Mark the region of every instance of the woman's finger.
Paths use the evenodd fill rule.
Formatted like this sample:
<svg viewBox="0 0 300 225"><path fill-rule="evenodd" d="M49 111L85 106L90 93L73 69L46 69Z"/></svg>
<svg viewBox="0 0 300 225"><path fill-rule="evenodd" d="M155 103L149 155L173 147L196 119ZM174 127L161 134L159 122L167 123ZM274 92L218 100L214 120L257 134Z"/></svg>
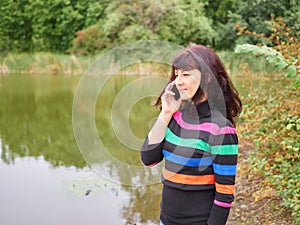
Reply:
<svg viewBox="0 0 300 225"><path fill-rule="evenodd" d="M172 88L175 84L175 80L171 82L166 86L165 91L171 91Z"/></svg>
<svg viewBox="0 0 300 225"><path fill-rule="evenodd" d="M173 86L175 85L175 81L173 81L167 85L165 89L165 94L168 94L174 96L175 94L172 90Z"/></svg>

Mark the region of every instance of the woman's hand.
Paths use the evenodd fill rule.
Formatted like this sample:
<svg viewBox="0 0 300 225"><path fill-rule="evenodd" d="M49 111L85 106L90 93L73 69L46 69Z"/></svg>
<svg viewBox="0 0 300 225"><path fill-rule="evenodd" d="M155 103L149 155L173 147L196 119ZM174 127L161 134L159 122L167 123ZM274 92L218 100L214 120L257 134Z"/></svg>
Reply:
<svg viewBox="0 0 300 225"><path fill-rule="evenodd" d="M176 94L172 91L171 90L172 88L175 84L174 80L173 82L172 82L166 86L164 94L161 96L162 108L157 120L150 131L148 135L148 144L154 144L159 143L163 140L165 136L166 128L168 125L173 115L179 108L182 101L181 99L175 100L174 95Z"/></svg>
<svg viewBox="0 0 300 225"><path fill-rule="evenodd" d="M162 106L162 110L161 112L166 115L170 115L172 116L178 110L180 106L182 101L180 98L177 100L175 100L174 95L175 97L175 93L171 90L174 85L175 85L175 81L172 82L166 86L165 91L161 98Z"/></svg>

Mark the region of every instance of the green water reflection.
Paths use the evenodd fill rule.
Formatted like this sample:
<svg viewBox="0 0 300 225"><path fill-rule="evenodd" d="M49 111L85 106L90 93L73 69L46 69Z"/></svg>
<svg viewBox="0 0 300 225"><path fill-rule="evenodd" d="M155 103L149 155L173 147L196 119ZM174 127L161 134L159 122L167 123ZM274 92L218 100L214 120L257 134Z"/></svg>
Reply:
<svg viewBox="0 0 300 225"><path fill-rule="evenodd" d="M0 134L3 144L7 146L2 153L2 160L7 163L11 163L16 156L29 156L36 157L42 155L54 166L74 166L78 168L82 168L86 166L86 162L81 155L74 139L72 123L72 106L74 96L80 77L24 76L1 76L0 81ZM139 77L118 76L120 77L113 77L103 89L96 105L95 120L99 136L107 148L113 156L124 162L136 165L140 165L139 155L137 151L132 151L122 144L115 135L111 122L111 109L115 98L122 88ZM133 134L139 138L143 138L149 130L149 123L153 120L159 111L150 104L155 100L152 96L136 102L133 106L129 117L129 121ZM247 94L247 90L251 87L250 81L243 77L243 85L242 78L235 81L242 95ZM257 80L255 84L257 87Z"/></svg>
<svg viewBox="0 0 300 225"><path fill-rule="evenodd" d="M73 138L72 127L72 107L73 93L78 79L74 79L51 77L11 76L9 77L1 77L0 97L0 136L5 147L2 151L2 160L7 163L11 163L16 156L24 157L29 156L35 157L42 156L54 166L74 166L81 168L86 166L85 162L77 148Z"/></svg>
<svg viewBox="0 0 300 225"><path fill-rule="evenodd" d="M16 158L29 157L37 158L41 156L55 168L60 167L75 167L79 169L89 166L82 156L76 144L74 137L72 123L72 106L74 96L80 77L14 76L1 76L0 81L0 137L2 145L1 154L2 163L13 165ZM99 136L103 143L114 157L121 161L135 165L141 165L138 152L130 150L120 143L114 134L111 124L110 118L112 105L115 97L124 86L138 77L118 77L112 79L106 87L97 102L95 116L95 120ZM159 184L141 188L127 187L122 187L128 194L129 198L121 210L122 217L126 219L129 224L139 223L146 224L157 222L157 216L159 205L159 195L161 186ZM157 109L149 107L153 99L146 98L136 104L131 111L130 119L133 133L141 138L148 132L149 126L145 122L157 113ZM114 165L105 163L105 167L115 176L119 176L119 181L130 179L131 174L127 174L118 169L118 165ZM140 176L147 177L147 174L134 174ZM136 120L137 116L144 116ZM143 205L147 204L146 209ZM144 109L143 113L140 112Z"/></svg>

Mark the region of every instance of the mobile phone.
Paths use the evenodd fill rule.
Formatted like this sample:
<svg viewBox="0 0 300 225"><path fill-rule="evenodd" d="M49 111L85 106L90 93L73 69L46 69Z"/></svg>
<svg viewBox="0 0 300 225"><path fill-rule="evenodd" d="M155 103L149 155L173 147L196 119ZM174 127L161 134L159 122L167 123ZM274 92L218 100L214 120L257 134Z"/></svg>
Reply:
<svg viewBox="0 0 300 225"><path fill-rule="evenodd" d="M176 86L177 85L173 85L172 90L171 88L172 92L174 92L175 93L174 98L176 100L178 100L180 98L180 94Z"/></svg>

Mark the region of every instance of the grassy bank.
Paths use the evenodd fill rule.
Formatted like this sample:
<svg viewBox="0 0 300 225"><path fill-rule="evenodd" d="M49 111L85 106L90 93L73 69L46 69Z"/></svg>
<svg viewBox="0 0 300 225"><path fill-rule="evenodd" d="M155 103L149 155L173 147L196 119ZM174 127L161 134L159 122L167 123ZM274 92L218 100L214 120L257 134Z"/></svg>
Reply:
<svg viewBox="0 0 300 225"><path fill-rule="evenodd" d="M240 137L244 142L251 143L255 147L255 151L249 152L249 156L250 170L252 174L262 177L259 182L263 182L263 190L259 193L265 193L269 190L275 190L277 196L280 196L282 200L281 205L291 210L296 225L300 223L300 88L295 88L292 81L288 80L283 76L274 76L271 80L269 88L261 89L252 91L249 96L243 99L243 112L241 116L238 129L240 133ZM259 195L257 195L255 200L259 200Z"/></svg>
<svg viewBox="0 0 300 225"><path fill-rule="evenodd" d="M49 53L22 53L18 54L10 53L5 56L6 57L0 55L0 75L2 74L6 75L13 74L41 75L83 75L97 60L101 55L87 56L65 55ZM133 65L123 68L119 71L115 71L115 68L119 68L119 64L112 60L107 66L107 69L125 75L168 75L170 70L169 66L164 64L145 62L139 62ZM100 71L95 71L98 73Z"/></svg>
<svg viewBox="0 0 300 225"><path fill-rule="evenodd" d="M82 75L95 61L100 56L85 56L67 55L48 53L22 53L18 54L14 53L10 53L5 56L0 56L0 74L30 74L45 75L43 74L52 75ZM255 58L252 56L238 56L232 52L220 52L219 54L231 75L242 75L241 71L251 73L262 75L271 74L272 68L266 64L263 58ZM148 63L138 63L122 70L120 72L126 75L150 75L154 73L165 75L169 73L170 69L168 65Z"/></svg>
<svg viewBox="0 0 300 225"><path fill-rule="evenodd" d="M81 75L93 61L95 57L78 57L74 55L64 55L48 53L22 53L18 54L10 53L5 56L0 57L0 73L2 70L2 74L32 74L45 75L43 74L52 75Z"/></svg>
<svg viewBox="0 0 300 225"><path fill-rule="evenodd" d="M227 70L230 75L237 76L243 76L247 77L252 76L250 77L257 76L264 76L268 77L272 75L275 71L271 64L266 63L266 61L264 57L253 57L253 55L247 54L242 55L234 54L236 53L225 51L227 52L219 52L218 54L221 59L225 65Z"/></svg>

